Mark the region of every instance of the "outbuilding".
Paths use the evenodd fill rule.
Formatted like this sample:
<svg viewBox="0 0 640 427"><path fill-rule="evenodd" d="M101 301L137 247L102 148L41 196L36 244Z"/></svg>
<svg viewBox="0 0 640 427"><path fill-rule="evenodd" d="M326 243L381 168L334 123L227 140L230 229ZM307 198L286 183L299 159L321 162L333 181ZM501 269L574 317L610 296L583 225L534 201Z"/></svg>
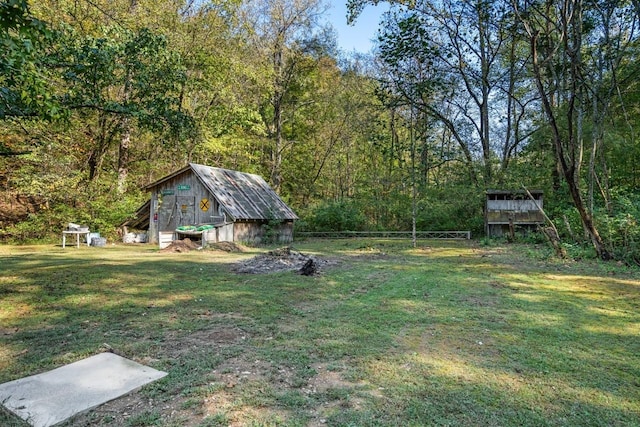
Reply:
<svg viewBox="0 0 640 427"><path fill-rule="evenodd" d="M543 206L543 191L539 190L533 190L529 191L531 196L524 191L492 190L486 191L485 217L485 234L489 237L513 236L518 229L525 232L534 230L540 225L544 223Z"/></svg>
<svg viewBox="0 0 640 427"><path fill-rule="evenodd" d="M194 240L201 240L203 244L227 241L256 244L267 240L280 243L287 243L293 241L293 226L298 217L292 210L259 175L191 163L187 166L143 188L151 193L149 208L149 242L159 244L161 248L167 246L174 240L188 237Z"/></svg>

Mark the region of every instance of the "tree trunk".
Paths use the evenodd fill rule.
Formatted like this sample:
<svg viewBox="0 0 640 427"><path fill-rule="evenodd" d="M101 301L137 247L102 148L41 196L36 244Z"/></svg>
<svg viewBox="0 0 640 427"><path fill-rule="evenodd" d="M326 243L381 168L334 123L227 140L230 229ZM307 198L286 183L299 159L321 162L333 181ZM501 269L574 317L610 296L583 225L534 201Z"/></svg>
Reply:
<svg viewBox="0 0 640 427"><path fill-rule="evenodd" d="M604 260L610 260L611 256L594 224L592 216L587 210L579 186L579 176L582 159L582 144L580 132L583 88L584 83L581 79L582 58L580 50L582 46L582 0L567 1L561 10L557 29L561 31L559 45L554 47L540 41L550 35L543 34L526 19L522 21L528 34L532 56L534 80L541 98L543 110L552 133L552 138L558 163L569 190L573 203L579 214L583 225L599 257ZM558 84L558 80L548 81L548 77L543 68L555 64L555 61L567 61L568 73L564 76L563 87L566 93L566 123L559 123L560 118L553 109L547 88ZM546 56L541 58L539 49L541 46ZM547 15L549 21L552 17ZM567 128L561 129L563 125Z"/></svg>
<svg viewBox="0 0 640 427"><path fill-rule="evenodd" d="M128 174L128 169L130 145L131 137L130 120L127 116L123 118L122 133L119 147L118 170L117 190L119 194L125 193Z"/></svg>
<svg viewBox="0 0 640 427"><path fill-rule="evenodd" d="M478 14L478 27L479 49L481 73L481 103L479 104L480 114L480 138L482 142L484 166L484 182L486 186L491 185L493 179L492 168L492 154L490 136L489 104L490 100L490 92L489 75L490 69L487 51L487 46L485 21L486 17L480 7L477 12Z"/></svg>
<svg viewBox="0 0 640 427"><path fill-rule="evenodd" d="M412 210L411 214L412 220L412 247L417 247L416 230L417 204L416 174L415 172L416 164L416 154L415 131L414 107L411 106L410 140L411 148L411 190Z"/></svg>
<svg viewBox="0 0 640 427"><path fill-rule="evenodd" d="M556 230L552 227L541 227L542 231L545 235L553 248L555 252L558 257L563 259L567 258L567 254L565 249L561 245L559 237Z"/></svg>
<svg viewBox="0 0 640 427"><path fill-rule="evenodd" d="M613 258L607 249L599 233L594 224L592 215L587 210L580 192L579 186L575 183L569 183L568 187L575 206L579 214L584 227L599 257L603 260L609 260ZM566 182L570 182L568 177Z"/></svg>
<svg viewBox="0 0 640 427"><path fill-rule="evenodd" d="M271 165L270 180L276 192L279 192L281 183L282 146L283 142L282 118L283 108L284 84L283 41L277 40L274 48L273 59L273 68L275 77L274 84L274 91L272 95L273 119L272 125L274 144L272 148L270 161Z"/></svg>

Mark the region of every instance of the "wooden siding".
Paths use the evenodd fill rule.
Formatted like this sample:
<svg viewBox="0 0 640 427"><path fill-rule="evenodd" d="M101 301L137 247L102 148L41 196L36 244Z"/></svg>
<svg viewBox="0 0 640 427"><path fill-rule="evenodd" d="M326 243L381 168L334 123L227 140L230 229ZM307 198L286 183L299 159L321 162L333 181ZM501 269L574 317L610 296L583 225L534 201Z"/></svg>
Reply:
<svg viewBox="0 0 640 427"><path fill-rule="evenodd" d="M252 244L259 244L264 240L267 229L267 225L273 228L272 232L278 243L289 243L293 241L293 222L287 222L277 225L270 225L265 221L258 221L256 222L236 222L234 225L234 241Z"/></svg>
<svg viewBox="0 0 640 427"><path fill-rule="evenodd" d="M542 208L542 200L537 201L535 202L531 200L487 200L487 210L492 211L508 211L517 212L538 211L538 208L536 206L536 202Z"/></svg>
<svg viewBox="0 0 640 427"><path fill-rule="evenodd" d="M160 232L159 234L158 241L160 249L163 249L170 245L175 239L175 233L173 232Z"/></svg>
<svg viewBox="0 0 640 427"><path fill-rule="evenodd" d="M234 240L234 225L233 223L229 223L217 228L217 241L220 242L233 242Z"/></svg>
<svg viewBox="0 0 640 427"><path fill-rule="evenodd" d="M219 205L217 201L192 171L188 170L183 173L166 180L153 188L150 209L150 236L153 243L157 242L158 231L174 231L177 227L186 225L209 224L215 219L219 221Z"/></svg>
<svg viewBox="0 0 640 427"><path fill-rule="evenodd" d="M538 210L524 211L493 210L491 211L487 211L486 215L488 224L509 224L511 221L515 224L536 224L544 222L544 216Z"/></svg>
<svg viewBox="0 0 640 427"><path fill-rule="evenodd" d="M492 237L499 237L508 234L512 232L511 227L521 229L526 231L532 229L545 221L544 216L540 210L544 208L542 191L537 190L531 192L535 200L531 200L527 194L521 191L510 192L508 191L489 191L486 193L485 216L485 231L487 236Z"/></svg>
<svg viewBox="0 0 640 427"><path fill-rule="evenodd" d="M287 243L293 241L293 220L298 218L295 214L259 176L194 164L190 165L146 187L152 194L149 209L150 213L149 236L150 242L157 243L161 232L173 232L177 227L187 225L216 224L216 229L202 234L202 244L226 241L236 241L250 243L261 243L271 221L279 219L283 223L271 230L278 242Z"/></svg>

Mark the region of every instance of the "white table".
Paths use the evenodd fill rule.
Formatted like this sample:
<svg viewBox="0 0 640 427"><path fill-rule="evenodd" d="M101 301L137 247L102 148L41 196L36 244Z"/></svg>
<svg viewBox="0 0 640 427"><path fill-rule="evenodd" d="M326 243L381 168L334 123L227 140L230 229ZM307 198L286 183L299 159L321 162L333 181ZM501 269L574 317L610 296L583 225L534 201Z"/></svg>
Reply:
<svg viewBox="0 0 640 427"><path fill-rule="evenodd" d="M90 242L89 237L90 232L88 231L79 231L65 230L61 233L63 233L62 238L62 248L65 248L67 235L76 235L76 245L78 249L80 246L80 237L81 235L85 235L85 239L87 243L87 246L90 246Z"/></svg>

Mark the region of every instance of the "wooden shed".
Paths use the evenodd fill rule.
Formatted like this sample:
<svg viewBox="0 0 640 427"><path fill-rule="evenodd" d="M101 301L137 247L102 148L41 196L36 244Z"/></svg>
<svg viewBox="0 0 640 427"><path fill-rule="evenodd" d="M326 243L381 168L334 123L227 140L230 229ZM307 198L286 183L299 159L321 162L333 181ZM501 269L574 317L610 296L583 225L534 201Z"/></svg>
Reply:
<svg viewBox="0 0 640 427"><path fill-rule="evenodd" d="M194 240L201 240L203 245L209 243L228 241L256 244L268 237L276 242L287 243L293 241L293 224L298 218L261 176L235 171L191 163L185 167L145 187L151 193L149 223L149 242L159 244L161 248L167 246L174 240L188 237Z"/></svg>
<svg viewBox="0 0 640 427"><path fill-rule="evenodd" d="M486 193L485 216L485 232L487 237L497 237L513 235L517 231L522 231L527 232L535 229L540 225L544 223L544 217L541 211L543 208L543 191L539 190L530 190L533 200L523 191L487 190Z"/></svg>

